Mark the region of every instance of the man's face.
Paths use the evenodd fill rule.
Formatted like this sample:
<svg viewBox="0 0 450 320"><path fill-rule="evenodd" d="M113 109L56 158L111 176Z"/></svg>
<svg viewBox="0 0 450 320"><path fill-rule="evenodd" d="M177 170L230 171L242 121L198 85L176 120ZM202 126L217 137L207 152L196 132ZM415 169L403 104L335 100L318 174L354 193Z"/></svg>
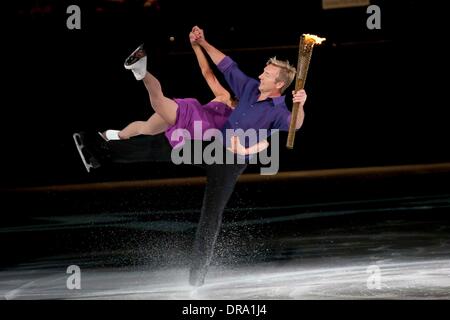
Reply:
<svg viewBox="0 0 450 320"><path fill-rule="evenodd" d="M279 67L269 64L264 69L263 73L259 76L260 82L260 84L259 89L261 93L266 92L273 93L271 92L275 91L279 90L282 86L282 82L277 82L276 79L278 78L280 70Z"/></svg>

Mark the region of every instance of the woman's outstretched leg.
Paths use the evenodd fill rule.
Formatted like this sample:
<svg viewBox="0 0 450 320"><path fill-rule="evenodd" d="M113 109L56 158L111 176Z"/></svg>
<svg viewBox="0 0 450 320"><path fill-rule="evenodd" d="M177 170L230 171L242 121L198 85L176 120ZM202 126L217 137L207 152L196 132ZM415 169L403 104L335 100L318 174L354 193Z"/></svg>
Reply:
<svg viewBox="0 0 450 320"><path fill-rule="evenodd" d="M162 133L168 128L169 124L159 115L155 113L146 121L136 121L131 123L121 130L118 134L121 140L128 139L135 136L140 135L154 135Z"/></svg>
<svg viewBox="0 0 450 320"><path fill-rule="evenodd" d="M156 135L164 132L170 125L159 115L155 113L146 121L135 121L129 124L123 129L121 131L117 130L112 130L110 129L100 133L106 141L115 140L126 140L132 137L140 135Z"/></svg>
<svg viewBox="0 0 450 320"><path fill-rule="evenodd" d="M164 96L159 80L151 74L147 72L143 80L146 88L149 94L150 102L152 106L156 113L160 115L169 125L175 124L178 105L175 101Z"/></svg>
<svg viewBox="0 0 450 320"><path fill-rule="evenodd" d="M167 123L171 125L175 124L178 105L175 101L164 96L159 80L147 71L147 55L144 49L143 45L140 45L125 61L125 68L132 71L137 80L143 80L146 88L149 94L151 104L156 113L158 113Z"/></svg>

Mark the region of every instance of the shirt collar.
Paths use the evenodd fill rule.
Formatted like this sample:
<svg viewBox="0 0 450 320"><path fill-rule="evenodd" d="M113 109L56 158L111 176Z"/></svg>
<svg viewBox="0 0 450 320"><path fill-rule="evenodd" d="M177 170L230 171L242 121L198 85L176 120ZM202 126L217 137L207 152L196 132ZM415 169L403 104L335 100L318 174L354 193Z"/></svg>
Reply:
<svg viewBox="0 0 450 320"><path fill-rule="evenodd" d="M262 101L269 101L272 105L273 107L281 105L285 105L285 95L280 95L282 96L273 97L269 97Z"/></svg>
<svg viewBox="0 0 450 320"><path fill-rule="evenodd" d="M274 106L283 105L285 104L285 95L283 95L276 97L272 98L273 104Z"/></svg>

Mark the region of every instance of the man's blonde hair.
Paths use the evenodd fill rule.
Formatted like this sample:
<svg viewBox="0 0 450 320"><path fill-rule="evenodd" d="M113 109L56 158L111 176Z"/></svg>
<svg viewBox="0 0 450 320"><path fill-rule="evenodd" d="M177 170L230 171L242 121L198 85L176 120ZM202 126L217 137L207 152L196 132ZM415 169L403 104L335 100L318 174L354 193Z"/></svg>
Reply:
<svg viewBox="0 0 450 320"><path fill-rule="evenodd" d="M266 65L270 65L270 64L280 68L279 76L277 77L276 81L279 82L283 82L285 83L283 87L281 89L281 93L283 93L290 85L294 79L296 75L296 68L291 65L290 65L289 61L285 61L279 60L275 57L271 57L267 62Z"/></svg>

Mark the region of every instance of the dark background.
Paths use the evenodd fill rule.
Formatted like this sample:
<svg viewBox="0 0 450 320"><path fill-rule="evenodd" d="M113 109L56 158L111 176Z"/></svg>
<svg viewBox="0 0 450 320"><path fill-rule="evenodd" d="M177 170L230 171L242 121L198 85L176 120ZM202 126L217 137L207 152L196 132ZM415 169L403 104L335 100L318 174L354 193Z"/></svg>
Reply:
<svg viewBox="0 0 450 320"><path fill-rule="evenodd" d="M315 33L328 39L314 50L306 87L308 93L305 124L297 134L294 150L281 149L281 171L300 170L304 175L294 179L264 179L238 183L223 215L223 229L217 241L213 263L221 267L248 266L268 262L287 263L298 261L307 267L308 260L319 265L342 266L382 261L397 262L440 262L449 257L449 166L419 166L414 170L348 172L309 174L308 169L399 165L404 164L450 162L447 86L447 12L436 3L425 1L370 1L381 8L381 30L368 30L366 7L322 11L320 0L276 0L182 1L160 0L145 8L142 0L113 1L35 0L13 2L1 16L1 116L0 199L2 256L0 268L8 271L1 274L6 285L33 278L32 282L17 287L16 293L65 275L67 265L76 264L83 268L127 267L121 270L152 270L156 268L187 267L204 193L204 184L188 178L178 185L163 183L153 186L88 185L75 189L59 187L27 190L19 187L187 176L204 176L204 171L193 166L176 166L170 163L148 163L103 167L88 174L81 163L72 139L73 132L119 129L132 120L148 118L152 112L144 86L123 68L124 59L143 41L149 55L149 69L160 79L167 97L195 97L206 103L212 96L200 73L188 41L189 30L196 24L205 29L207 40L234 58L247 74L257 77L268 59L273 56L296 63L299 37L303 33ZM449 294L433 281L427 290L419 279L404 290L392 286L395 297L445 298ZM81 30L68 30L66 7L77 3L81 8ZM438 268L424 273L446 276ZM258 167L251 166L246 172L258 172ZM20 271L25 270L29 276L22 278Z"/></svg>
<svg viewBox="0 0 450 320"><path fill-rule="evenodd" d="M145 8L142 1L48 1L15 1L3 29L3 93L1 134L3 145L0 167L2 187L9 187L95 181L196 175L203 173L195 168L177 167L171 164L145 164L125 166L88 175L81 164L72 140L73 132L84 130L120 129L130 121L147 119L152 112L143 83L137 83L131 73L123 68L124 58L143 41L149 54L149 69L160 79L166 95L170 97L195 97L205 104L212 96L199 71L188 41L188 33L194 24L204 28L207 39L232 57L248 75L257 77L269 57L274 56L296 63L299 37L302 33L314 33L327 38L326 42L314 50L306 87L308 97L305 124L297 135L294 151L282 150L281 171L362 166L444 162L450 160L448 144L450 129L447 113L446 86L445 20L440 17L444 9L424 1L370 1L381 8L381 30L369 30L366 26L367 15L365 7L329 10L322 10L320 1L236 1L180 1L160 0ZM77 3L81 9L81 30L66 29L67 6Z"/></svg>

